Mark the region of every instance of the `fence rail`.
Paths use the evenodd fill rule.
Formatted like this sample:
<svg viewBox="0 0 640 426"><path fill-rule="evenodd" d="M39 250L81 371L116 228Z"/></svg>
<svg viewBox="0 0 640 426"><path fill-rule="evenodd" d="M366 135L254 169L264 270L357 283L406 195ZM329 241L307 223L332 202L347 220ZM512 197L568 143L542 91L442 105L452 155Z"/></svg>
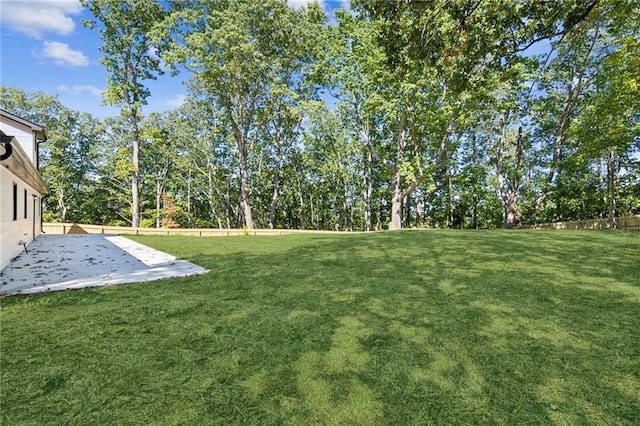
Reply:
<svg viewBox="0 0 640 426"><path fill-rule="evenodd" d="M131 235L178 235L208 237L231 236L251 235L266 236L307 233L308 234L337 233L335 231L296 230L286 229L255 229L251 230L239 229L195 228L137 228L118 226L96 225L69 223L43 223L43 231L47 234L108 234Z"/></svg>
<svg viewBox="0 0 640 426"><path fill-rule="evenodd" d="M602 219L596 219L580 221L568 221L533 225L519 227L522 229L608 229L609 225L607 217ZM631 230L640 230L640 215L636 215L632 216L620 217L615 218L616 228L618 229Z"/></svg>
<svg viewBox="0 0 640 426"><path fill-rule="evenodd" d="M135 228L119 226L96 225L69 223L43 223L43 231L48 234L108 234L131 235L178 235L208 237L251 235L264 236L295 234L333 234L347 231L328 231L281 229L256 229L252 230L238 229L196 228ZM608 220L606 218L580 221L569 221L522 226L518 229L608 229ZM621 217L616 218L616 229L635 230L640 230L640 215Z"/></svg>

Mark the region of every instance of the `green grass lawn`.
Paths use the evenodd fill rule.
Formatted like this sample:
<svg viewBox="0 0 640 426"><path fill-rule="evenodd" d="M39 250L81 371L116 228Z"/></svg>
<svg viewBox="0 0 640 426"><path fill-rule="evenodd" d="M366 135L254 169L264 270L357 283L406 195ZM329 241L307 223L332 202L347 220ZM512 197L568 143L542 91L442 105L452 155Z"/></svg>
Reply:
<svg viewBox="0 0 640 426"><path fill-rule="evenodd" d="M502 231L407 231L369 234L207 238L171 237L138 237L134 239L211 269L207 275L142 284L6 298L1 301L1 424L256 424L404 425L417 424L573 424L640 424L640 232Z"/></svg>

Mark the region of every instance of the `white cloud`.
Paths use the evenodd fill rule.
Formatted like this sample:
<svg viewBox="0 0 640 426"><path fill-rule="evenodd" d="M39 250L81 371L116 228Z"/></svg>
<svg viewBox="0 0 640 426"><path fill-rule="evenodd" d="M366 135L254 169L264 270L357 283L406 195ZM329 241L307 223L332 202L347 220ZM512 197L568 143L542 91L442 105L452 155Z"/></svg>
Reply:
<svg viewBox="0 0 640 426"><path fill-rule="evenodd" d="M84 93L88 93L95 97L102 97L104 90L96 87L92 85L77 85L71 86L63 85L59 85L57 88L58 91L63 92L69 92L75 95L80 95Z"/></svg>
<svg viewBox="0 0 640 426"><path fill-rule="evenodd" d="M298 9L302 7L306 7L309 3L315 3L317 2L319 6L323 9L325 9L325 0L287 0L288 5L296 9Z"/></svg>
<svg viewBox="0 0 640 426"><path fill-rule="evenodd" d="M78 0L1 0L2 13L0 15L0 22L4 28L9 28L35 38L41 38L46 33L52 32L61 35L67 35L72 33L75 28L75 23L68 15L81 13L82 7Z"/></svg>
<svg viewBox="0 0 640 426"><path fill-rule="evenodd" d="M184 103L186 99L186 95L182 94L178 94L172 98L165 101L165 104L169 107L173 109L178 108Z"/></svg>
<svg viewBox="0 0 640 426"><path fill-rule="evenodd" d="M43 50L37 54L43 57L53 59L56 65L74 67L83 67L89 65L89 59L81 51L72 49L65 43L50 41L43 41Z"/></svg>

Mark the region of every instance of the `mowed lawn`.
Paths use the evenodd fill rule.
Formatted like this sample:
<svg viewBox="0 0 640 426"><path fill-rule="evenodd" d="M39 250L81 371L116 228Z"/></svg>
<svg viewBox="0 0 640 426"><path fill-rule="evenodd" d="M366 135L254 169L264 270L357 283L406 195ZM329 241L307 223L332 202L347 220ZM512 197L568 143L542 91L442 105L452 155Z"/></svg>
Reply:
<svg viewBox="0 0 640 426"><path fill-rule="evenodd" d="M171 237L138 237L134 239L211 269L207 275L141 284L1 299L1 424L194 424L282 425L569 424L640 424L640 233L593 231L405 231L384 233L207 238Z"/></svg>

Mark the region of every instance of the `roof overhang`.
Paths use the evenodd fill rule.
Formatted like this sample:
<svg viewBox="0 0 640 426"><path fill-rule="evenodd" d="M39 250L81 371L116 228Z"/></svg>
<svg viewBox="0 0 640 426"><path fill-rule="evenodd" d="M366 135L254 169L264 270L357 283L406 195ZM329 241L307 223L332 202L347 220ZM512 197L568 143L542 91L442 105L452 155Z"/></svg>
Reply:
<svg viewBox="0 0 640 426"><path fill-rule="evenodd" d="M2 146L5 151L2 155L10 154L8 158L0 160L0 165L8 170L31 187L38 191L41 195L48 194L49 191L33 163L30 161L29 156L25 153L17 139L15 137L6 135L2 131Z"/></svg>
<svg viewBox="0 0 640 426"><path fill-rule="evenodd" d="M35 123L12 114L7 111L0 109L0 114L7 119L11 120L17 123L30 128L35 134L36 140L39 142L45 142L47 139L47 134L45 128Z"/></svg>

